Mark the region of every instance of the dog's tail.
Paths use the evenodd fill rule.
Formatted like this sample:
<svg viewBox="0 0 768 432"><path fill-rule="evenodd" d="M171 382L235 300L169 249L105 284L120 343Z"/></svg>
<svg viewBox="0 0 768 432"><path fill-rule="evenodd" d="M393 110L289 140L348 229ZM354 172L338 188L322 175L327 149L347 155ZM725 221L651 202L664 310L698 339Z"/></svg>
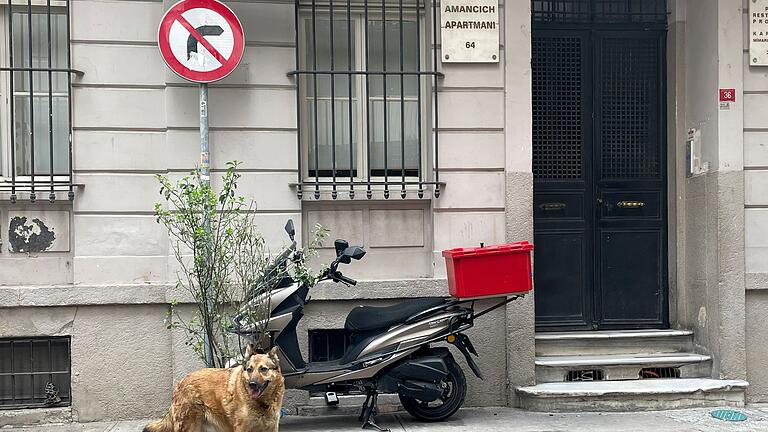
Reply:
<svg viewBox="0 0 768 432"><path fill-rule="evenodd" d="M147 425L143 428L143 432L173 432L173 425L170 414L168 414L159 420L151 423Z"/></svg>

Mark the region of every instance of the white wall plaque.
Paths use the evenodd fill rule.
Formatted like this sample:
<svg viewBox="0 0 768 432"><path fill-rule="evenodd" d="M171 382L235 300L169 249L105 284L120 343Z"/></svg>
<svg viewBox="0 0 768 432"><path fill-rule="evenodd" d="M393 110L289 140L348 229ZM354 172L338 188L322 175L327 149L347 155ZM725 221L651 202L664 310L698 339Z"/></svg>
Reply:
<svg viewBox="0 0 768 432"><path fill-rule="evenodd" d="M443 63L497 63L499 59L499 33L498 0L444 0L440 2L441 12L441 37L442 59Z"/></svg>
<svg viewBox="0 0 768 432"><path fill-rule="evenodd" d="M750 65L755 66L764 66L768 65L768 0L750 0L749 7L750 56Z"/></svg>

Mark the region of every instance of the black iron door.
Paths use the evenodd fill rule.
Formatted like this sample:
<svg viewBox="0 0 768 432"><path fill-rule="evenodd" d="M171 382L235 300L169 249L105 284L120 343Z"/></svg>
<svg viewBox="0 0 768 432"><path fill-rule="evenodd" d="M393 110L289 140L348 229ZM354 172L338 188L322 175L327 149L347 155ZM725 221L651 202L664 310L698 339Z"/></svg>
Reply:
<svg viewBox="0 0 768 432"><path fill-rule="evenodd" d="M668 327L667 311L665 131L664 87L665 31L600 30L591 29L535 29L533 37L533 143L536 321L538 330L649 328Z"/></svg>

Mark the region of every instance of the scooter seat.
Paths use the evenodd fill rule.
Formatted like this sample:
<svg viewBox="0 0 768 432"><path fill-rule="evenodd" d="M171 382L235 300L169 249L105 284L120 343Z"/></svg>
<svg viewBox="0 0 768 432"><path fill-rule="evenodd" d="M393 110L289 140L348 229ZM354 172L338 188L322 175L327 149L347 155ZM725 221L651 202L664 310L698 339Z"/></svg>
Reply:
<svg viewBox="0 0 768 432"><path fill-rule="evenodd" d="M410 317L417 313L443 304L445 300L441 298L421 298L405 301L391 306L381 307L359 306L354 309L348 314L345 325L345 329L354 333L365 332L389 327L403 322Z"/></svg>

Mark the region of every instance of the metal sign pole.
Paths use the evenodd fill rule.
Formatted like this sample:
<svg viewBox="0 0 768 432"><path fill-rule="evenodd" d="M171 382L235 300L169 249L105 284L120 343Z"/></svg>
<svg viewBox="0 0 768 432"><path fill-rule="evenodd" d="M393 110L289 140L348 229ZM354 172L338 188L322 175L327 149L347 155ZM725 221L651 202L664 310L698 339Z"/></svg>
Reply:
<svg viewBox="0 0 768 432"><path fill-rule="evenodd" d="M202 181L206 184L210 184L209 161L209 141L208 118L208 85L202 82L199 86L200 104L199 108L200 116L200 165L199 170Z"/></svg>
<svg viewBox="0 0 768 432"><path fill-rule="evenodd" d="M209 140L208 115L208 85L202 82L199 86L199 103L200 125L200 163L198 168L201 181L205 186L210 186ZM208 331L205 331L204 340L205 359L207 367L214 367L213 354L212 347ZM206 305L206 316L211 319L213 307L212 300L209 293L205 293ZM204 222L204 228L209 239L211 230L210 222L207 218ZM210 321L207 325L211 325Z"/></svg>
<svg viewBox="0 0 768 432"><path fill-rule="evenodd" d="M200 149L200 159L197 171L202 185L210 187L209 137L208 120L208 83L220 80L229 75L241 61L245 45L245 40L242 25L232 10L218 0L180 0L168 9L162 17L158 31L158 47L165 63L175 73L186 80L199 83ZM198 281L206 287L203 293L205 299L204 312L209 322L204 323L208 328L213 324L210 322L215 306L212 298L220 287ZM206 331L204 335L203 346L205 361L209 367L215 366L213 334ZM210 22L222 24L213 26L214 32L204 31L203 27L195 28L189 22ZM206 219L203 224L207 239L211 237L211 221ZM211 41L206 37L222 36ZM171 31L173 28L183 28L183 31ZM203 246L212 249L212 244Z"/></svg>

